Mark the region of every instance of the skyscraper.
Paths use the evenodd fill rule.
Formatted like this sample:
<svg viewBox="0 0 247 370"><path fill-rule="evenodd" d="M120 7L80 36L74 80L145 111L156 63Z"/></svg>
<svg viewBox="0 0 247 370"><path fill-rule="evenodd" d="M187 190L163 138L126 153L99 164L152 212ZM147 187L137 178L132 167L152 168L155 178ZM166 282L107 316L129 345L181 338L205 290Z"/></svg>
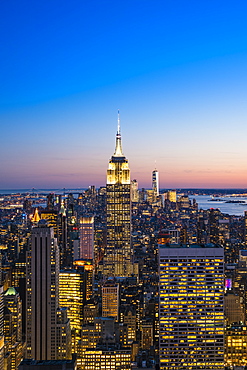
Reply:
<svg viewBox="0 0 247 370"><path fill-rule="evenodd" d="M109 276L130 276L132 272L131 249L131 210L130 187L130 171L128 161L122 151L120 127L120 121L118 115L118 128L116 138L116 146L114 155L110 158L107 174L107 183L106 187L107 201L107 244L104 259L104 275Z"/></svg>
<svg viewBox="0 0 247 370"><path fill-rule="evenodd" d="M176 190L168 190L167 193L167 199L171 202L176 203Z"/></svg>
<svg viewBox="0 0 247 370"><path fill-rule="evenodd" d="M139 200L139 198L138 183L136 179L135 179L131 181L131 200L132 204L134 202L138 202Z"/></svg>
<svg viewBox="0 0 247 370"><path fill-rule="evenodd" d="M79 258L82 259L92 259L93 261L94 255L94 217L92 216L85 216L80 218L79 232L80 242Z"/></svg>
<svg viewBox="0 0 247 370"><path fill-rule="evenodd" d="M60 252L60 264L61 268L68 267L70 258L67 243L67 218L63 200L61 203L60 210L42 210L41 215L41 219L43 219L47 221L48 226L53 228L54 230L54 237L57 238L58 243ZM71 261L72 263L72 258Z"/></svg>
<svg viewBox="0 0 247 370"><path fill-rule="evenodd" d="M0 370L3 370L4 368L4 311L3 292L3 286L0 286ZM0 271L1 273L1 268Z"/></svg>
<svg viewBox="0 0 247 370"><path fill-rule="evenodd" d="M31 247L27 255L27 345L27 357L37 360L53 360L57 358L56 337L57 314L59 285L58 283L59 275L59 250L57 245L57 241L54 237L54 233L53 228L48 227L45 220L40 220L38 227L33 228L31 238Z"/></svg>
<svg viewBox="0 0 247 370"><path fill-rule="evenodd" d="M11 357L12 369L16 369L21 361L23 355L22 330L22 305L19 293L18 294L14 287L10 287L4 295L4 299L5 313L8 312L4 316L4 332L5 348L6 352L11 352Z"/></svg>
<svg viewBox="0 0 247 370"><path fill-rule="evenodd" d="M224 369L224 267L224 249L213 244L200 245L163 245L159 247L160 283L160 370L171 370L190 369L195 370Z"/></svg>
<svg viewBox="0 0 247 370"><path fill-rule="evenodd" d="M159 178L158 174L159 176L157 169L155 169L152 173L152 186L153 194L156 201L156 197L159 196Z"/></svg>
<svg viewBox="0 0 247 370"><path fill-rule="evenodd" d="M83 324L83 304L84 300L83 293L84 280L85 276L82 272L70 269L68 270L61 270L59 274L59 303L60 307L67 307L68 309L67 315L70 320L72 339L72 349L73 353L77 353L77 344L80 339L81 335L81 328Z"/></svg>
<svg viewBox="0 0 247 370"><path fill-rule="evenodd" d="M102 316L105 317L113 317L117 320L118 320L119 308L119 285L115 282L112 280L108 280L104 285L102 288Z"/></svg>
<svg viewBox="0 0 247 370"><path fill-rule="evenodd" d="M84 283L83 284L83 305L84 303L85 305L88 300L92 299L93 294L94 274L94 268L93 261L91 260L77 260L73 262L74 267L76 271L83 274L83 279Z"/></svg>
<svg viewBox="0 0 247 370"><path fill-rule="evenodd" d="M246 245L247 243L247 211L245 211L244 214L244 241Z"/></svg>

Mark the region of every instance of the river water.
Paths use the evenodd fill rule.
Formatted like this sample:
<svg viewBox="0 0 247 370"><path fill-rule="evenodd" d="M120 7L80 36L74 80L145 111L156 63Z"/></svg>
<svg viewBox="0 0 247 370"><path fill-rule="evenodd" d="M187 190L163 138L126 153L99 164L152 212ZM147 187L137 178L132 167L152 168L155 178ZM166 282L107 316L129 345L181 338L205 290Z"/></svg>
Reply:
<svg viewBox="0 0 247 370"><path fill-rule="evenodd" d="M198 204L198 208L204 209L204 210L212 208L218 208L223 213L234 215L243 216L245 211L247 211L247 197L234 197L230 196L224 197L218 197L223 201L212 201L212 197L209 195L196 195L194 196L189 196L190 199L196 199L196 200ZM228 201L242 201L246 203L225 203Z"/></svg>

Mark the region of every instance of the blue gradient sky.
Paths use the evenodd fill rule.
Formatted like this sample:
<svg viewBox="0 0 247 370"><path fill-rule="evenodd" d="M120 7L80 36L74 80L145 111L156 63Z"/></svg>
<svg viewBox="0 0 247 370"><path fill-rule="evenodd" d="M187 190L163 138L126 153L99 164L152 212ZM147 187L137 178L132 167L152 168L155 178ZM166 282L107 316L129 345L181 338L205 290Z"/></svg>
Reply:
<svg viewBox="0 0 247 370"><path fill-rule="evenodd" d="M46 0L28 1L10 0L0 2L1 21L0 26L1 47L0 70L0 188L51 188L99 186L105 184L108 161L114 151L118 108L121 114L123 149L130 163L132 179L137 178L140 187L151 187L151 174L156 162L160 175L160 186L166 188L197 187L247 187L247 3L243 1L229 2L213 0L202 1L134 0L116 1Z"/></svg>

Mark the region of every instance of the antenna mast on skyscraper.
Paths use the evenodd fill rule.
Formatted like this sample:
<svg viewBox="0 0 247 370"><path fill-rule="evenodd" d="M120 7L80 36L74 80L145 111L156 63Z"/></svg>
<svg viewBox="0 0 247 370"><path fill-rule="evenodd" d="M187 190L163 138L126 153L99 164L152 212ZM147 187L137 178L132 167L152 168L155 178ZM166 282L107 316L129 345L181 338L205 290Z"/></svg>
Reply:
<svg viewBox="0 0 247 370"><path fill-rule="evenodd" d="M117 134L120 135L120 113L118 109L118 127Z"/></svg>

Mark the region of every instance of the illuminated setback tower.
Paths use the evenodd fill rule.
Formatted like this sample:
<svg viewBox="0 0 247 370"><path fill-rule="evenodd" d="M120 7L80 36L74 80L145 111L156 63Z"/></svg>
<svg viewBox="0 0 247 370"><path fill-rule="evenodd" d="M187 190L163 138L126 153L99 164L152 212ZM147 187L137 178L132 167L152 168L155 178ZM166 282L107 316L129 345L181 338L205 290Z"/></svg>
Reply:
<svg viewBox="0 0 247 370"><path fill-rule="evenodd" d="M116 137L116 146L114 155L110 158L107 174L107 183L106 187L107 201L107 245L104 260L104 275L109 276L130 276L132 272L131 253L131 211L130 188L130 171L128 161L123 154L122 151L119 115L118 117L118 129Z"/></svg>

